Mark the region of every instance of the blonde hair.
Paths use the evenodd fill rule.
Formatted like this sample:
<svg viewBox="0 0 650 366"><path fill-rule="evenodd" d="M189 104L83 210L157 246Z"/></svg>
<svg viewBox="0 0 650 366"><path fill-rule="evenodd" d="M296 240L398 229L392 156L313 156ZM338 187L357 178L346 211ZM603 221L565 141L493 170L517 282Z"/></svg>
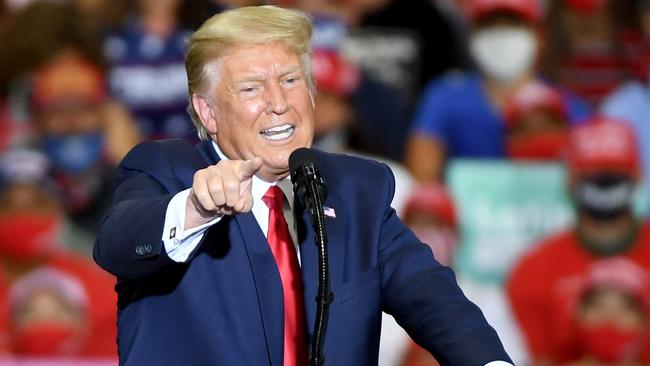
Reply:
<svg viewBox="0 0 650 366"><path fill-rule="evenodd" d="M311 67L311 53L310 44L312 33L312 26L309 16L300 11L271 6L253 6L233 9L217 14L205 21L197 31L191 36L185 58L185 65L188 78L189 100L188 112L193 121L200 139L206 140L210 137L192 103L192 95L206 93L210 87L211 69L210 65L234 46L238 45L280 42L298 55L310 89L314 92L315 88Z"/></svg>

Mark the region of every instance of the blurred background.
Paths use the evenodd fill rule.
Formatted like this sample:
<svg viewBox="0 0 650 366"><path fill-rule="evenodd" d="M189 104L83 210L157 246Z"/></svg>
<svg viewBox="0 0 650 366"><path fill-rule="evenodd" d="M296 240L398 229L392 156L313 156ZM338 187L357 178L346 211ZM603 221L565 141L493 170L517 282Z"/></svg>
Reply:
<svg viewBox="0 0 650 366"><path fill-rule="evenodd" d="M396 178L395 210L442 263L453 268L466 295L481 307L517 365L614 365L629 366L650 365L650 191L644 188L650 177L650 0L35 0L0 0L0 359L8 364L18 359L37 359L52 365L116 365L116 280L95 266L90 254L103 212L111 201L113 171L123 156L138 142L166 137L199 141L186 110L188 99L183 57L188 36L208 17L228 8L269 3L308 11L314 19L313 67L317 84L315 146L326 151L360 155L386 162ZM414 344L389 314L383 316L380 366L437 366L436 360Z"/></svg>

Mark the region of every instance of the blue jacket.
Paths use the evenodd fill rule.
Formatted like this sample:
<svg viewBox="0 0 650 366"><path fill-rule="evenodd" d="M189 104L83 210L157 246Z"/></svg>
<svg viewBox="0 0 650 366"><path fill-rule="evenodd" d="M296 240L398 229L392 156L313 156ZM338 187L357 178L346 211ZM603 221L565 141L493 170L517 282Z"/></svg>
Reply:
<svg viewBox="0 0 650 366"><path fill-rule="evenodd" d="M209 141L194 146L179 139L140 144L130 152L119 167L114 204L107 213L94 248L94 257L99 265L118 277L118 344L121 365L283 365L283 299L280 277L272 252L252 213L227 216L209 229L187 263L176 263L168 257L161 239L167 204L176 193L191 186L194 172L220 160ZM326 366L377 365L382 310L393 315L417 342L433 353L442 365L479 366L495 360L510 361L493 329L486 321L480 310L463 295L451 270L435 261L429 248L417 239L398 218L390 205L394 189L393 175L385 165L354 157L318 153L318 165L329 192L325 205L334 209L336 217L326 217L329 246L331 286L334 295L324 349ZM307 213L298 213L297 218L308 338L310 342L315 315L317 284L317 250Z"/></svg>

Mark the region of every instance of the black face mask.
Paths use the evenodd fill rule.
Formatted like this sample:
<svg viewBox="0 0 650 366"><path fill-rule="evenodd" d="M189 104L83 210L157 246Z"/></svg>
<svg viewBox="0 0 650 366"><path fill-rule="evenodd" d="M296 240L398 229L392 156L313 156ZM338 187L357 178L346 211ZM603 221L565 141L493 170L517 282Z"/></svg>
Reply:
<svg viewBox="0 0 650 366"><path fill-rule="evenodd" d="M629 213L631 209L635 186L633 179L629 176L608 174L601 174L582 178L577 183L573 192L573 196L577 207L580 212L598 220L608 220L617 218L624 214Z"/></svg>

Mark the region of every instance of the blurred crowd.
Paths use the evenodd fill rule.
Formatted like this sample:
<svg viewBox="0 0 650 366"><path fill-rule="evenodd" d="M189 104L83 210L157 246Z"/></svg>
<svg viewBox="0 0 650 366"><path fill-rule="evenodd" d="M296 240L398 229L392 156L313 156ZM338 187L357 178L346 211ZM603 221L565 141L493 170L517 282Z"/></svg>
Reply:
<svg viewBox="0 0 650 366"><path fill-rule="evenodd" d="M233 7L267 4L299 8L311 14L315 25L312 66L317 84L314 147L331 152L355 154L383 161L392 168L397 183L393 207L442 264L457 267L461 248L468 243L468 202L460 202L459 181L450 177L457 162L473 162L470 168L499 163L533 170L553 164L564 172L562 186L573 217L564 227L538 235L515 254L487 249L489 262L508 255L515 257L497 286L483 286L503 297L502 314L493 321L517 365L650 366L650 226L647 222L650 192L643 184L650 181L650 0L42 0L2 0L0 8L0 357L94 358L116 358L116 280L95 266L90 255L103 212L111 202L113 170L136 143L150 139L175 138L199 141L187 111L188 98L184 56L187 36L212 14ZM380 362L381 366L437 366L436 360L409 340L388 314L384 316ZM482 295L480 278L466 288L469 296L483 308L491 297ZM544 190L526 192L541 203L546 200ZM513 326L502 326L501 319L509 319Z"/></svg>

